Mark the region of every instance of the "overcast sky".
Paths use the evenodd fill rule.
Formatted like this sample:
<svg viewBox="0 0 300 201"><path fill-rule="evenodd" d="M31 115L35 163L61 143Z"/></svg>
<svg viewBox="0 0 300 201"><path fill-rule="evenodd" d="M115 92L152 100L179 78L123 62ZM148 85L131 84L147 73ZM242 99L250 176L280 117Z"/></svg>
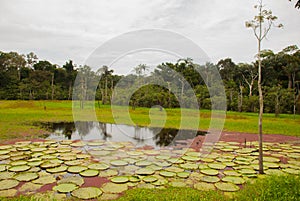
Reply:
<svg viewBox="0 0 300 201"><path fill-rule="evenodd" d="M84 64L89 55L104 42L124 33L141 29L163 29L175 32L187 37L193 41L206 52L214 63L223 58L231 57L236 63L243 62L251 62L256 52L256 42L251 30L244 27L245 21L252 19L256 12L253 6L258 1L254 0L138 0L0 0L0 51L15 51L25 54L32 51L37 54L40 59L46 59L56 64L63 65L65 61L71 59L77 64ZM300 45L300 11L294 8L295 0L291 3L287 0L265 0L266 7L272 9L274 14L278 16L278 22L285 24L283 29L272 29L268 38L263 44L263 49L271 49L276 52L292 44Z"/></svg>

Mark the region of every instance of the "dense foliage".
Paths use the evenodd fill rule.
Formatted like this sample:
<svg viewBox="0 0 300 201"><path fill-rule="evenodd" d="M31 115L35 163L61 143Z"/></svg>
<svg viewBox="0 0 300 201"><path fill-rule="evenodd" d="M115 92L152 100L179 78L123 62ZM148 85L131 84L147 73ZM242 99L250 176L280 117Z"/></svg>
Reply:
<svg viewBox="0 0 300 201"><path fill-rule="evenodd" d="M112 99L114 104L149 107L156 105L164 107L185 107L189 108L198 106L203 109L210 109L212 101L219 102L219 95L211 96L210 91L222 91L220 87L224 83L227 100L227 109L233 111L257 112L258 108L257 73L257 62L236 64L229 58L222 59L215 64L209 63L202 65L195 64L191 59L181 59L174 63L163 63L157 66L153 72L148 73L148 66L141 64L135 68L135 73L125 76L117 75L105 65L95 72L88 66L76 66L72 61L68 61L61 67L44 60L40 60L33 52L23 56L15 52L0 52L0 99L7 100L71 100L74 91L83 91L73 98L83 100L91 100L95 98L105 104L110 104ZM300 113L299 99L300 71L300 51L297 46L290 46L277 53L266 49L262 53L262 71L265 108L265 112L275 113L277 116L281 113ZM212 82L214 75L213 68L219 71L223 82ZM89 89L93 86L97 88L96 93ZM117 88L117 97L113 92ZM79 81L75 82L76 76Z"/></svg>

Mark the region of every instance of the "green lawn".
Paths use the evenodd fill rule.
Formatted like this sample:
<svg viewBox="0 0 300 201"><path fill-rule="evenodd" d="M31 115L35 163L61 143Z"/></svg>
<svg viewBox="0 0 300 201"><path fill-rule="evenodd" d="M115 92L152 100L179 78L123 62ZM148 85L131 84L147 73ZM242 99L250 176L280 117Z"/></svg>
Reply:
<svg viewBox="0 0 300 201"><path fill-rule="evenodd" d="M211 121L211 112L207 110L200 111L188 109L168 109L161 111L157 108L153 109L145 108L136 108L135 110L129 109L132 121L126 117L127 111L126 107L121 107L117 106L113 108L113 115L110 105L101 105L99 109L97 102L96 105L96 115L94 119L91 103L86 105L84 110L74 110L75 120L97 120L103 122L113 123L132 124L134 123L141 126L146 126L176 128L192 129L207 130ZM74 120L72 110L72 101L0 101L0 137L2 140L26 136L31 139L46 133L46 131L34 125L39 122L53 122L66 121L70 122ZM279 134L296 136L300 136L300 115L293 116L293 115L282 114L279 118L275 118L274 114L264 114L263 129L265 134ZM252 133L257 133L257 113L249 113L227 112L226 117L226 121L224 127L224 131L232 131ZM163 124L165 116L166 112L166 122ZM200 116L200 123L196 120ZM222 122L217 117L215 120ZM149 111L150 113L151 120L149 117Z"/></svg>

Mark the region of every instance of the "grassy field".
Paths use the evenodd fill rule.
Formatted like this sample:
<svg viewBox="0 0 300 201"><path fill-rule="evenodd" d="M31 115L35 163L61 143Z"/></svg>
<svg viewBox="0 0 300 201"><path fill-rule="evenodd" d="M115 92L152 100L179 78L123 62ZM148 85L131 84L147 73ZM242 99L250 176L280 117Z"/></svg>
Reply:
<svg viewBox="0 0 300 201"><path fill-rule="evenodd" d="M33 138L44 135L46 131L36 125L40 122L70 122L74 120L97 120L103 122L111 123L134 124L142 126L146 126L176 128L192 129L199 128L199 130L207 130L211 121L211 112L207 110L201 110L199 116L199 111L187 109L168 109L161 111L157 108L154 109L144 108L129 109L131 120L126 117L127 111L125 107L114 107L113 114L110 105L101 105L99 109L97 102L96 105L96 112L93 111L89 105L86 105L84 110L75 110L72 114L72 101L0 101L0 138L3 140L15 138L22 138L24 137ZM264 125L263 129L265 134L279 134L295 136L300 136L300 115L293 116L293 115L282 114L279 118L275 118L274 114L264 114ZM227 112L224 128L224 131L231 131L251 133L257 133L257 113L249 113ZM200 115L200 123L196 120ZM215 119L220 122L223 120ZM165 118L165 124L162 124ZM166 114L166 120L164 114Z"/></svg>

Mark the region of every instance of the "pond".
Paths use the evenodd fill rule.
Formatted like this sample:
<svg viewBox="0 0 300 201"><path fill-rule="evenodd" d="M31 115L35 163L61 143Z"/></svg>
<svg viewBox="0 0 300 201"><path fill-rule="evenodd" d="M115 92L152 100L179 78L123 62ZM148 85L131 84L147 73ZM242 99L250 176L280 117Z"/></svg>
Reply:
<svg viewBox="0 0 300 201"><path fill-rule="evenodd" d="M100 140L116 142L132 142L136 147L151 146L157 148L168 146L173 146L179 143L183 143L185 140L192 139L198 135L204 135L207 133L204 131L186 130L182 130L166 128L150 128L146 127L134 126L115 124L96 122L61 122L57 123L43 123L42 126L46 128L52 133L46 139L65 140Z"/></svg>

